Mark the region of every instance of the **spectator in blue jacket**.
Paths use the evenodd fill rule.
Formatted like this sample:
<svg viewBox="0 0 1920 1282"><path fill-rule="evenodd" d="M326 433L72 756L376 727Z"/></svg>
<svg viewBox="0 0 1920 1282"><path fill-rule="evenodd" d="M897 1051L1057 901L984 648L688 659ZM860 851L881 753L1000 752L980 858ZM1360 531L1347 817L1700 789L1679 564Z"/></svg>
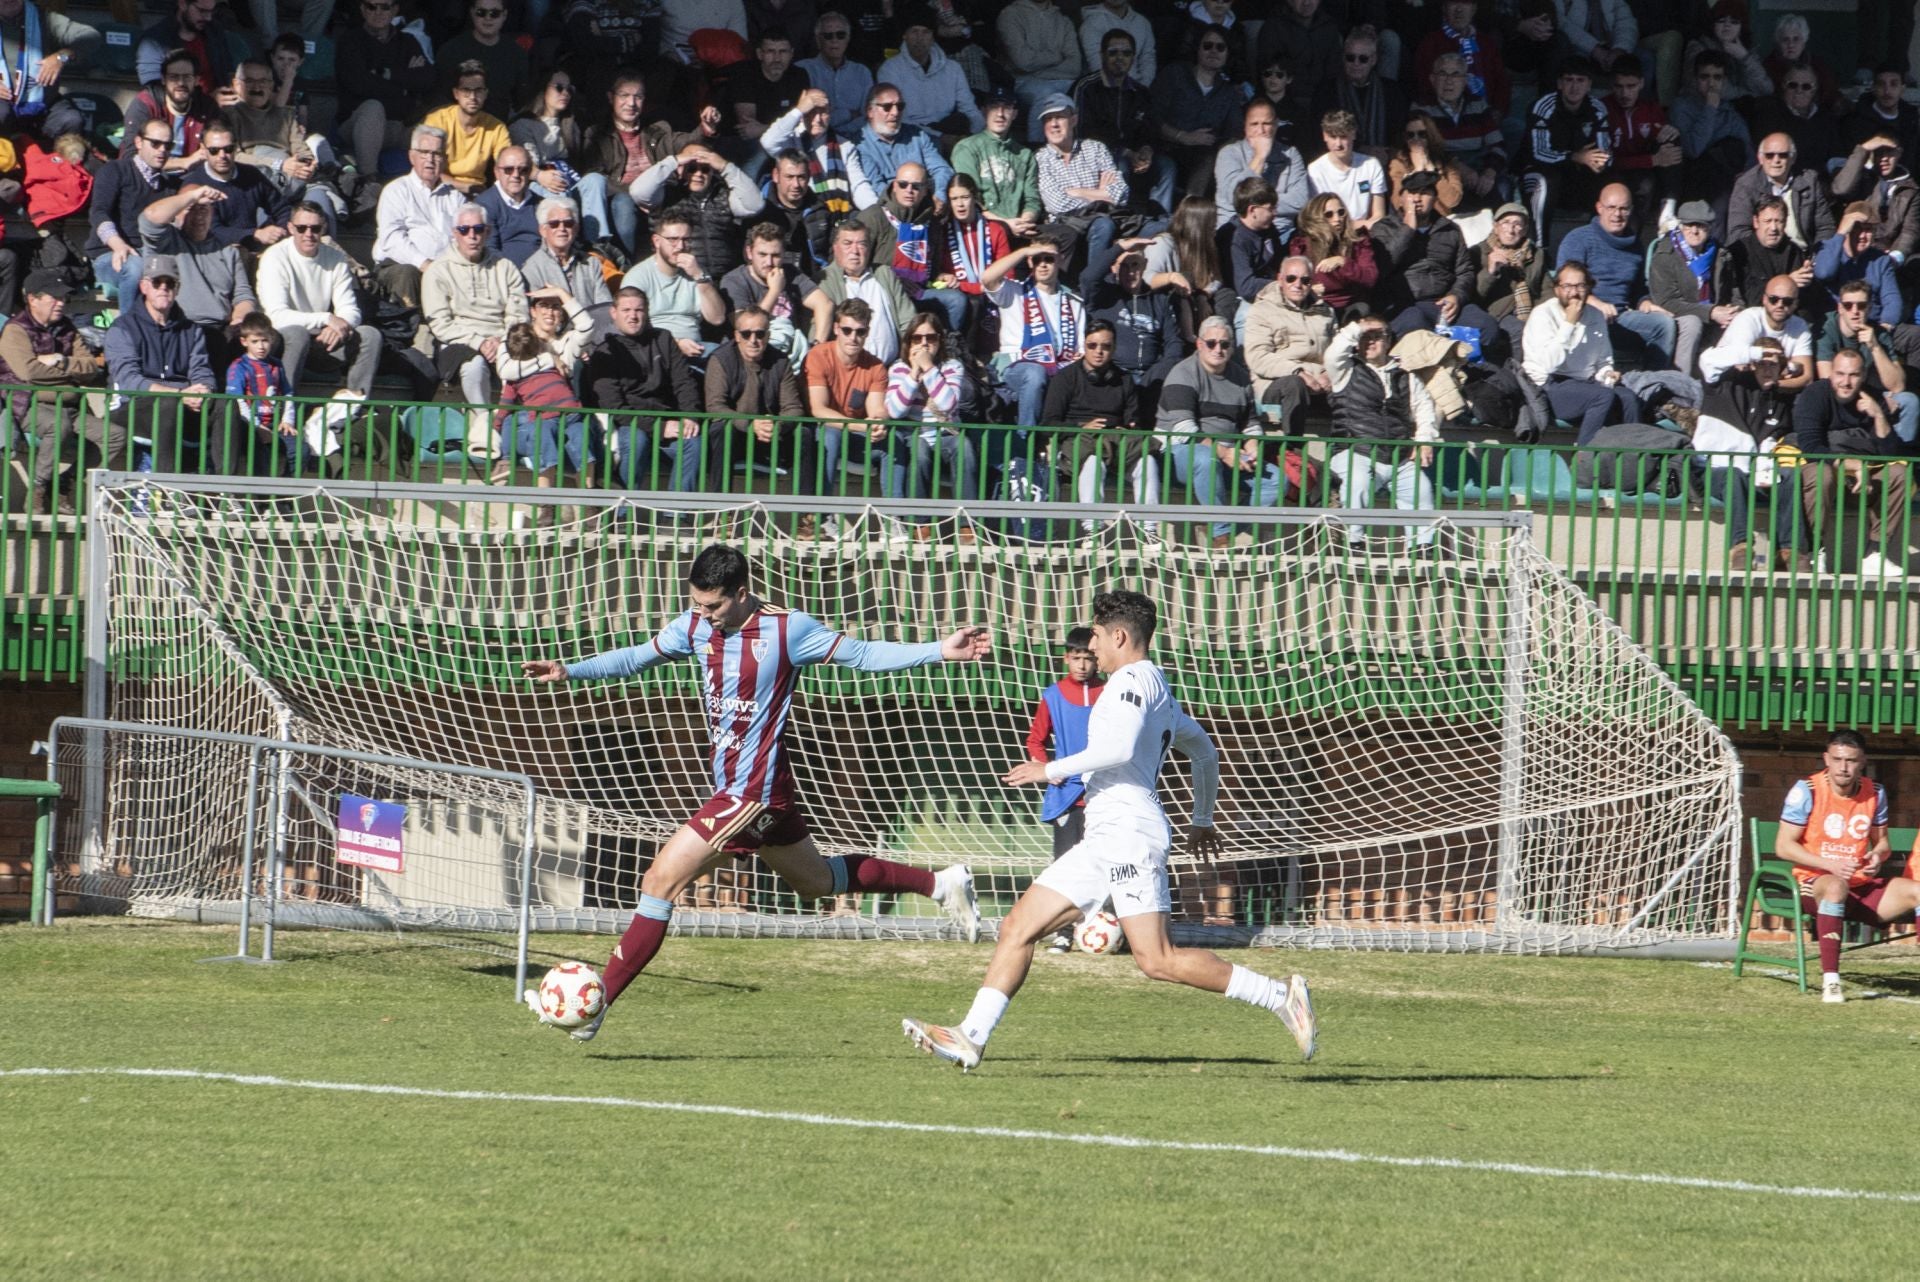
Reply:
<svg viewBox="0 0 1920 1282"><path fill-rule="evenodd" d="M1875 323L1893 326L1904 321L1901 292L1896 277L1896 264L1889 254L1875 245L1875 212L1870 202L1859 201L1849 205L1843 213L1836 233L1816 247L1813 262L1813 278L1828 296L1823 312L1834 310L1841 287L1853 280L1865 280L1873 291L1871 315Z"/></svg>
<svg viewBox="0 0 1920 1282"><path fill-rule="evenodd" d="M1654 369L1671 368L1677 334L1676 318L1649 299L1644 252L1632 230L1633 197L1624 184L1612 183L1603 188L1596 204L1596 218L1564 237L1556 261L1556 269L1574 260L1586 264L1593 281L1590 303L1609 319L1609 339L1617 355L1635 354L1638 363Z"/></svg>
<svg viewBox="0 0 1920 1282"><path fill-rule="evenodd" d="M938 209L945 206L944 196L955 171L940 153L931 134L904 122L904 97L896 86L882 81L868 93L866 103L867 124L856 137L855 150L866 178L875 191L884 191L901 165L912 162L925 166Z"/></svg>
<svg viewBox="0 0 1920 1282"><path fill-rule="evenodd" d="M175 256L155 255L145 259L138 285L138 302L123 309L106 336L105 349L110 384L116 393L109 407L109 421L153 442L155 469L161 471L187 470L181 446L189 441L200 445L200 464L205 467L210 449L224 449L225 440L200 444L206 436L208 396L219 384L207 354L205 335L175 304L181 273ZM241 472L236 459L223 458L223 471L233 475ZM174 395L123 396L124 392L170 393Z"/></svg>

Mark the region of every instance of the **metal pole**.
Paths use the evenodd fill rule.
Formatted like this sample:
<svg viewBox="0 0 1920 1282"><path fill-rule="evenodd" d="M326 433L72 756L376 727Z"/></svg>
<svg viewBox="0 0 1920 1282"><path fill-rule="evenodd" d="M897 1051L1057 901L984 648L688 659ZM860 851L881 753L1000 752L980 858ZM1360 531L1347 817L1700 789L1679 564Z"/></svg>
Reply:
<svg viewBox="0 0 1920 1282"><path fill-rule="evenodd" d="M250 957L250 910L252 894L252 873L254 862L260 747L256 744L249 748L247 787L243 812L243 858L240 881L239 935L236 954L198 959L205 962L237 961L258 964L269 959Z"/></svg>
<svg viewBox="0 0 1920 1282"><path fill-rule="evenodd" d="M1519 930L1518 902L1521 890L1521 837L1518 829L1524 794L1524 755L1526 743L1526 685L1530 662L1532 575L1526 559L1532 547L1516 529L1506 542L1505 559L1508 568L1507 623L1503 657L1501 796L1502 819L1498 847L1495 917L1496 929Z"/></svg>
<svg viewBox="0 0 1920 1282"><path fill-rule="evenodd" d="M263 931L263 945L262 960L272 962L277 914L285 870L285 833L288 781L291 770L290 756L283 742L276 754L278 761L273 809L274 836L270 863L271 873L267 901L267 916Z"/></svg>
<svg viewBox="0 0 1920 1282"><path fill-rule="evenodd" d="M534 849L536 813L536 795L530 782L525 789L525 806L523 816L523 838L521 850L520 904L513 999L517 1004L527 981L532 887L531 873Z"/></svg>
<svg viewBox="0 0 1920 1282"><path fill-rule="evenodd" d="M108 608L110 569L109 542L101 517L108 473L97 470L89 474L88 519L86 523L86 599L84 625L84 675L83 712L88 719L103 720L107 717ZM95 873L104 865L103 832L105 805L105 734L99 731L88 731L83 773L80 866L83 872Z"/></svg>

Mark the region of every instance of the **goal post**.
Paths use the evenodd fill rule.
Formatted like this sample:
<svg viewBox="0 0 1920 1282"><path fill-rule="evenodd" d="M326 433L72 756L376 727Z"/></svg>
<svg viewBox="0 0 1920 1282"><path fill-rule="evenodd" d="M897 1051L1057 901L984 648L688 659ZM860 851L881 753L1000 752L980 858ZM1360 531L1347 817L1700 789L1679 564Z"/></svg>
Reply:
<svg viewBox="0 0 1920 1282"><path fill-rule="evenodd" d="M1162 611L1152 654L1222 750L1219 864L1173 858L1176 938L1287 946L1555 952L1719 949L1735 925L1738 761L1729 742L1637 645L1534 547L1527 512L1431 513L887 501L271 481L94 474L99 572L89 583L101 706L117 721L210 729L527 776L535 790L537 858L570 874L536 881L527 909L533 929L618 931L632 915L646 861L711 792L707 720L691 664L664 664L627 681L536 686L518 675L523 658L574 658L642 641L686 608L685 570L700 546L725 539L748 554L760 596L866 639L925 640L976 622L995 634L990 660L874 675L826 665L802 673L786 736L803 807L820 848L921 864L970 863L991 924L1050 858L1037 792L1003 789L1044 688L1061 675L1059 641L1109 586L1142 590ZM727 862L682 897L674 930L739 936L952 937L934 904L911 896L800 902L755 861ZM142 893L189 903L211 883L161 832L106 807L100 821L113 859L173 869ZM1191 777L1176 759L1161 790L1178 828L1191 806ZM821 515L839 517L838 538L799 537ZM1210 522L1230 522L1240 537L1214 547ZM474 908L467 925L514 926Z"/></svg>

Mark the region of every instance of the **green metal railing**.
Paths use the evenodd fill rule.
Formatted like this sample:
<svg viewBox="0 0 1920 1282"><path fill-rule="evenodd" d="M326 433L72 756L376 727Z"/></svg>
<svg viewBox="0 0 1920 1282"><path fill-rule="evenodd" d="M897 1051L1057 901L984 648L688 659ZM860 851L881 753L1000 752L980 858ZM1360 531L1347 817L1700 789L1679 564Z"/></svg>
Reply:
<svg viewBox="0 0 1920 1282"><path fill-rule="evenodd" d="M1392 507L1395 487L1443 512L1527 508L1537 545L1654 656L1694 699L1731 730L1764 731L1856 725L1881 734L1920 729L1920 579L1861 575L1878 523L1881 555L1903 565L1915 545L1911 501L1901 501L1906 466L1812 458L1774 463L1751 456L1639 451L1594 455L1570 446L1381 443L1349 455L1346 441L1300 438L1176 442L1149 433L890 423L873 432L805 421L738 422L730 417L581 410L528 414L540 436L585 446L584 467L562 466L554 483L625 490L715 493L909 497L952 506L984 497L1075 499L1086 463L1104 454L1103 501L1135 501L1134 461L1154 460L1163 502L1246 506L1248 521L1165 525L1168 541L1231 557L1235 542L1258 536L1260 507L1352 507L1350 491L1366 489L1373 504ZM96 447L87 458L118 470L197 471L446 483L449 497L433 518L455 523L478 518L458 487L537 483L531 470L495 456L502 407L367 401L336 431L341 451L327 456L250 427L239 401L208 395L196 409L174 394L136 394L109 417L130 429L110 459ZM0 470L0 672L25 679L70 680L80 674L86 493L77 485L72 515L37 502L28 485L56 415L97 423L107 394L66 389L17 398L28 389L0 387L0 440L14 465ZM1015 523L1015 532L1034 538L1079 538L1072 522ZM311 418L342 402L296 397L291 410L300 442ZM1194 483L1199 462L1217 466L1214 484Z"/></svg>

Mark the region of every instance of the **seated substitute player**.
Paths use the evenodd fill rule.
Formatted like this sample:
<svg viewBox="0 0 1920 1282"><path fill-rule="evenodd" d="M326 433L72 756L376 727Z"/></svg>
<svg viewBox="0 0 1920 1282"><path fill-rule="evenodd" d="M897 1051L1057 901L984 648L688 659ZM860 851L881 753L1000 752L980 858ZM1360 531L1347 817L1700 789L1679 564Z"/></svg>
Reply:
<svg viewBox="0 0 1920 1282"><path fill-rule="evenodd" d="M1065 675L1042 693L1026 740L1027 760L1044 765L1048 761L1047 740L1051 737L1057 757L1076 755L1087 747L1088 719L1104 688L1091 647L1092 629L1078 626L1067 633L1063 643ZM1053 860L1059 858L1083 839L1086 797L1085 780L1078 776L1047 785L1040 818L1051 828ZM1048 952L1058 954L1070 951L1071 935L1062 930L1050 938Z"/></svg>
<svg viewBox="0 0 1920 1282"><path fill-rule="evenodd" d="M1088 750L1048 763L1022 762L1001 777L1006 785L1053 784L1084 774L1087 796L1086 837L1040 874L1002 922L985 981L959 1027L945 1027L905 1018L902 1030L920 1048L969 1070L978 1066L989 1037L1027 976L1037 940L1090 914L1111 898L1141 972L1149 978L1176 981L1265 1008L1279 1016L1308 1060L1315 1054L1316 1024L1306 981L1296 973L1287 983L1232 965L1208 950L1175 947L1167 937L1167 920L1171 905L1167 867L1172 832L1156 791L1158 775L1170 746L1189 758L1194 768L1194 810L1186 841L1195 856L1209 863L1221 847L1211 819L1218 783L1218 757L1212 741L1171 696L1163 673L1146 655L1158 618L1153 602L1133 591L1109 591L1094 599L1091 649L1109 682L1088 723Z"/></svg>
<svg viewBox="0 0 1920 1282"><path fill-rule="evenodd" d="M802 667L830 661L869 672L894 671L939 662L979 661L991 648L985 629L964 626L941 641L913 645L855 640L805 614L770 605L751 592L748 561L738 550L715 543L696 556L688 575L690 608L644 644L597 655L570 665L553 659L524 661L522 674L542 683L626 678L666 660L691 658L703 667L703 696L710 720L716 792L660 850L642 878L639 908L603 971L608 1011L625 987L649 964L663 942L676 898L703 873L742 853L755 852L805 900L854 893L916 893L936 899L961 925L969 942L977 942L979 923L971 872L964 864L935 872L859 855L823 857L810 836L782 739L798 673ZM577 1040L591 1040L606 1015L570 1033ZM538 1013L536 993L529 989L526 1003Z"/></svg>
<svg viewBox="0 0 1920 1282"><path fill-rule="evenodd" d="M1774 855L1795 865L1793 875L1802 888L1802 909L1815 918L1824 1003L1842 1003L1845 999L1838 968L1843 924L1849 920L1878 926L1914 917L1920 906L1920 882L1908 877L1882 877L1877 873L1891 852L1888 830L1889 813L1885 789L1863 775L1868 756L1864 738L1855 730L1838 730L1830 736L1823 757L1824 769L1795 784L1785 799Z"/></svg>

